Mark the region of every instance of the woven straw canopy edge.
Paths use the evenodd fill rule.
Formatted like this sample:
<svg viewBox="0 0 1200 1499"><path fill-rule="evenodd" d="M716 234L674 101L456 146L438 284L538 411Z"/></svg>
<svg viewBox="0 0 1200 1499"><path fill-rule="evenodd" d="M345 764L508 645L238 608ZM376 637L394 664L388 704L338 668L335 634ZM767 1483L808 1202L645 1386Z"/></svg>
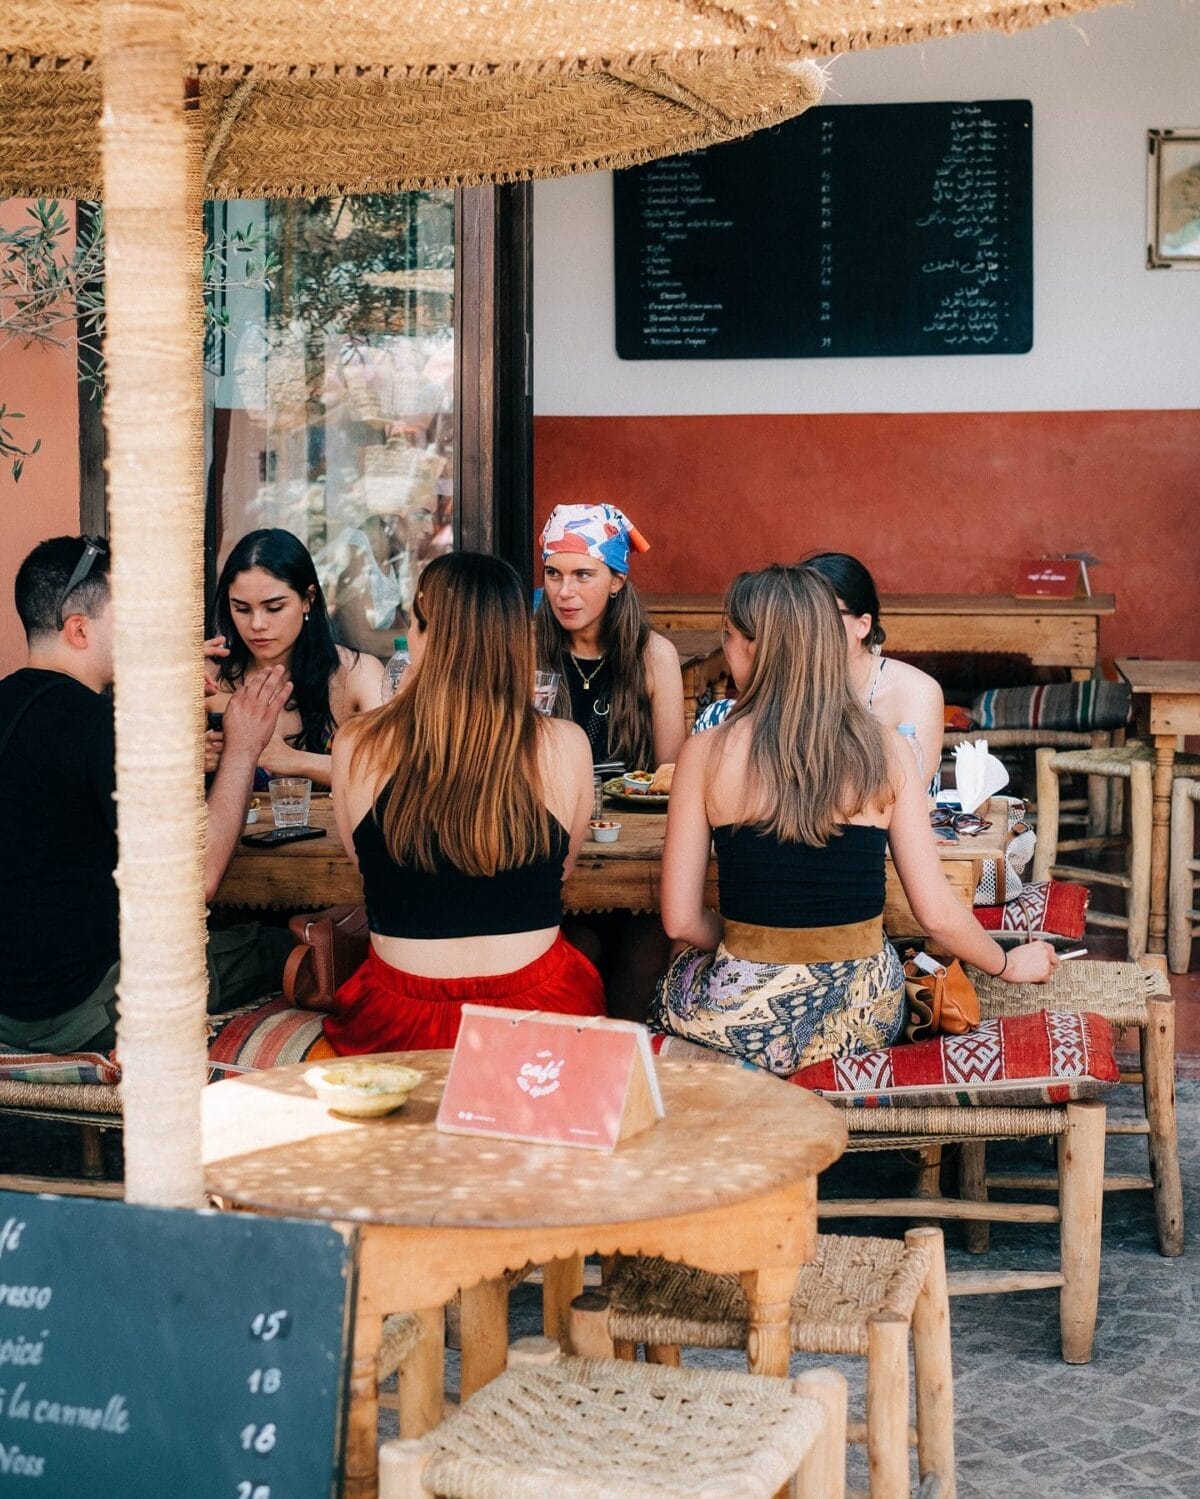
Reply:
<svg viewBox="0 0 1200 1499"><path fill-rule="evenodd" d="M236 0L184 0L185 73L200 80L207 195L219 198L305 196L512 181L623 166L736 138L794 117L819 101L825 80L813 57L989 29L1012 32L1105 0L765 0L761 5L691 0L494 1L485 7L458 0ZM0 194L100 197L98 152L100 0L9 0L0 17Z"/></svg>

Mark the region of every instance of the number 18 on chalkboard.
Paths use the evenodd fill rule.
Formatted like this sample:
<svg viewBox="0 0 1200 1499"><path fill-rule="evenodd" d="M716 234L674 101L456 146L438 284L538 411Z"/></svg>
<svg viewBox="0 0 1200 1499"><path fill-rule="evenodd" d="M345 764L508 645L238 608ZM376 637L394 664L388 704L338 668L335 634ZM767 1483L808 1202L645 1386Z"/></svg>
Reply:
<svg viewBox="0 0 1200 1499"><path fill-rule="evenodd" d="M1032 107L1028 100L989 101L823 107L745 140L628 169L614 175L617 354L629 360L1025 353L1032 347Z"/></svg>

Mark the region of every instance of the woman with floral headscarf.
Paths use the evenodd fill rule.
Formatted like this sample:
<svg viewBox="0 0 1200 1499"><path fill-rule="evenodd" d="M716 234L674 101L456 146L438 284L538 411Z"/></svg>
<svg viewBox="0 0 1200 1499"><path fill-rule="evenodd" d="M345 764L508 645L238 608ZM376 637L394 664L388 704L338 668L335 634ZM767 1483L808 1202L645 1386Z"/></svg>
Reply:
<svg viewBox="0 0 1200 1499"><path fill-rule="evenodd" d="M673 762L685 738L682 676L677 652L667 639L653 631L628 576L630 550L647 551L649 545L620 509L606 504L556 506L542 531L541 544L545 591L536 626L539 667L560 675L558 715L573 718L588 734L594 764L617 758L630 770Z"/></svg>

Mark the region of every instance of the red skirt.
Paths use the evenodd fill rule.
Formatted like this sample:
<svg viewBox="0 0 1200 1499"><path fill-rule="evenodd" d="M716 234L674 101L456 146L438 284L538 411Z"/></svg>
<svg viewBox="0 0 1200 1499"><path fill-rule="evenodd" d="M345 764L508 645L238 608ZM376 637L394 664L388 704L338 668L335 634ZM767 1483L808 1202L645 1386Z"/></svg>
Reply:
<svg viewBox="0 0 1200 1499"><path fill-rule="evenodd" d="M378 1052L451 1048L456 1044L463 1003L599 1017L606 1014L602 981L593 963L560 934L552 947L533 962L509 973L468 978L435 978L409 974L386 963L372 948L362 966L340 987L335 997L336 1009L324 1018L324 1035L337 1055L358 1055Z"/></svg>

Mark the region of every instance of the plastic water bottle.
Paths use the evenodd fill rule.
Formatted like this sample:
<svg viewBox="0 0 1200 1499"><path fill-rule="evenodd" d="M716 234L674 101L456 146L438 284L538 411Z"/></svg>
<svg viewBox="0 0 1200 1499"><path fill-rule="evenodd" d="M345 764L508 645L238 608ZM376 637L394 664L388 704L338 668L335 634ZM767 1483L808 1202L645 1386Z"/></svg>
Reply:
<svg viewBox="0 0 1200 1499"><path fill-rule="evenodd" d="M922 749L918 740L915 724L904 722L897 725L897 730L904 741L909 747L916 763L919 780L923 790L926 786L927 778L925 774Z"/></svg>
<svg viewBox="0 0 1200 1499"><path fill-rule="evenodd" d="M381 701L385 703L396 694L411 663L407 645L407 637L396 637L394 641L394 652L385 665Z"/></svg>

